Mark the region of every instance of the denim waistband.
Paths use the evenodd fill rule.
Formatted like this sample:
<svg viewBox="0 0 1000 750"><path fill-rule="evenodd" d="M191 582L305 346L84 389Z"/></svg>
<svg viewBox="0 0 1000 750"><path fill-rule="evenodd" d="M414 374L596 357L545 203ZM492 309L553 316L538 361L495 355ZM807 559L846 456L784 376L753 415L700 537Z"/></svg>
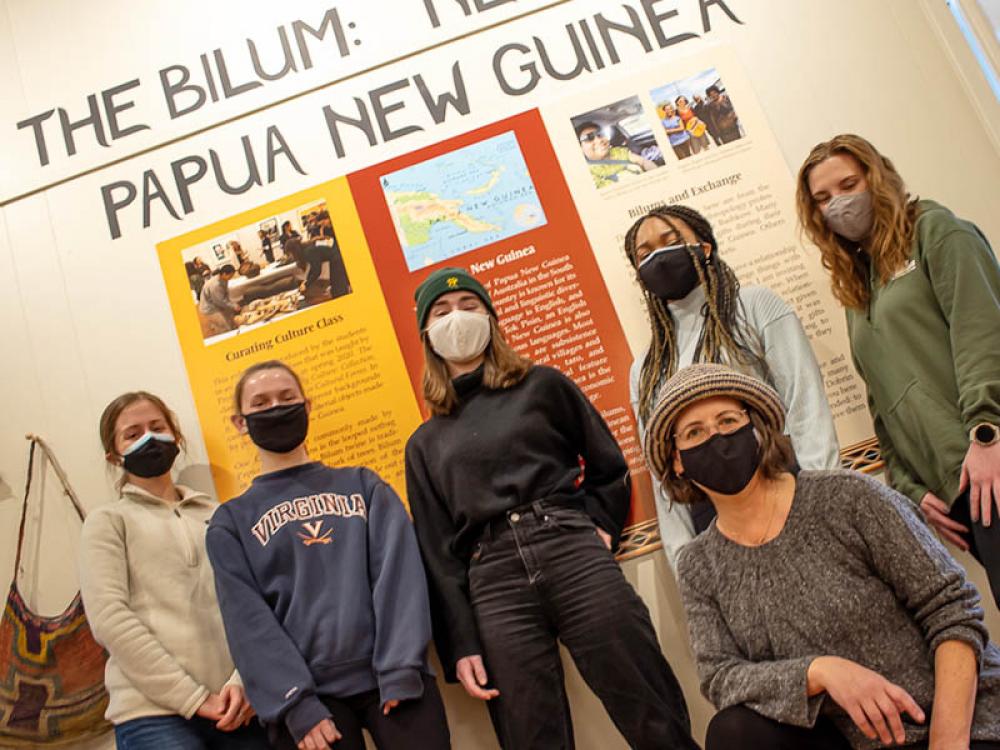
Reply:
<svg viewBox="0 0 1000 750"><path fill-rule="evenodd" d="M502 533L510 529L510 521L517 522L520 518L531 515L541 519L550 511L564 509L569 509L584 512L582 502L577 498L543 498L511 508L502 514L491 519L484 525L482 533L478 537L478 542L488 541L496 538Z"/></svg>

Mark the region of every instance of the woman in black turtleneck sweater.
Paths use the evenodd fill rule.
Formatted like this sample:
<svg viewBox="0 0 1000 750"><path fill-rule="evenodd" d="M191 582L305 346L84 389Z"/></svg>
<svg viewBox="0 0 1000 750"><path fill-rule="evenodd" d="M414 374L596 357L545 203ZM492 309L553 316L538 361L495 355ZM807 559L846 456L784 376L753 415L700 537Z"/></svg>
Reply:
<svg viewBox="0 0 1000 750"><path fill-rule="evenodd" d="M630 506L628 467L604 420L575 384L555 369L535 365L512 350L504 338L485 287L462 269L444 268L430 275L416 291L417 315L425 352L424 398L433 416L413 434L406 447L407 491L431 591L435 641L449 681L459 680L470 695L487 701L500 744L507 750L568 750L575 745L557 642L565 644L580 671L632 748L695 748L682 692L661 652L645 605L625 579L613 557Z"/></svg>

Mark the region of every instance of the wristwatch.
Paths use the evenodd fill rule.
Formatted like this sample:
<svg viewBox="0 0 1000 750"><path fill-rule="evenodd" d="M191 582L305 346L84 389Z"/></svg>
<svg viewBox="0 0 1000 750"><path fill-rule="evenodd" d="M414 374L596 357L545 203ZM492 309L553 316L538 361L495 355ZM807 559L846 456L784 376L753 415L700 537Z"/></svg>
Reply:
<svg viewBox="0 0 1000 750"><path fill-rule="evenodd" d="M984 422L973 426L969 434L970 441L985 447L1000 442L1000 427L993 424Z"/></svg>

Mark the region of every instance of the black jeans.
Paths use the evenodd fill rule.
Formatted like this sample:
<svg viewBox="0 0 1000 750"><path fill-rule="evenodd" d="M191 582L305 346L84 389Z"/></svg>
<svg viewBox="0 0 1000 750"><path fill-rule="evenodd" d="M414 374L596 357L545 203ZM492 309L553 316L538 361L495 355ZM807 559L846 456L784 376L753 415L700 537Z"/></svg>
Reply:
<svg viewBox="0 0 1000 750"><path fill-rule="evenodd" d="M735 706L724 709L715 715L708 726L705 750L850 750L851 745L828 718L821 716L812 729L784 724L763 716L744 706ZM971 741L969 750L1000 750L1000 742L986 741ZM929 744L926 741L897 747L901 750L926 750Z"/></svg>
<svg viewBox="0 0 1000 750"><path fill-rule="evenodd" d="M500 696L487 703L498 738L504 750L571 750L575 745L558 646L559 640L567 647L582 677L602 702L620 732L632 748L653 750L698 748L690 734L690 721L681 688L662 654L647 609L596 532L593 522L580 511L537 501L528 510L512 511L493 523L474 553L469 570L470 596L484 650L487 671Z"/></svg>
<svg viewBox="0 0 1000 750"><path fill-rule="evenodd" d="M963 535L969 545L969 552L985 569L996 606L1000 608L1000 516L994 504L990 527L986 527L980 522L971 521L969 490L966 490L953 502L949 516L970 529L970 533Z"/></svg>
<svg viewBox="0 0 1000 750"><path fill-rule="evenodd" d="M367 729L379 750L411 750L416 747L426 750L450 750L450 736L442 700L434 678L424 674L424 693L419 699L402 702L386 716L382 713L379 692L375 690L344 698L320 697L331 713L333 722L343 737L332 746L337 750L366 750L362 729ZM271 743L276 750L296 750L297 746L284 724L271 726Z"/></svg>

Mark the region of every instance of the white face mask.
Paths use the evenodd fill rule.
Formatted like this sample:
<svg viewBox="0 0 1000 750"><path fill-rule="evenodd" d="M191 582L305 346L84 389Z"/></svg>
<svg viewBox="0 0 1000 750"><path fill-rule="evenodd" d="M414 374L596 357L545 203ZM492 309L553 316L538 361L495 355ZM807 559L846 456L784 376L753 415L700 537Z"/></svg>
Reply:
<svg viewBox="0 0 1000 750"><path fill-rule="evenodd" d="M433 350L447 361L458 363L466 362L483 353L489 343L491 335L489 314L460 310L455 310L433 322L426 330Z"/></svg>

